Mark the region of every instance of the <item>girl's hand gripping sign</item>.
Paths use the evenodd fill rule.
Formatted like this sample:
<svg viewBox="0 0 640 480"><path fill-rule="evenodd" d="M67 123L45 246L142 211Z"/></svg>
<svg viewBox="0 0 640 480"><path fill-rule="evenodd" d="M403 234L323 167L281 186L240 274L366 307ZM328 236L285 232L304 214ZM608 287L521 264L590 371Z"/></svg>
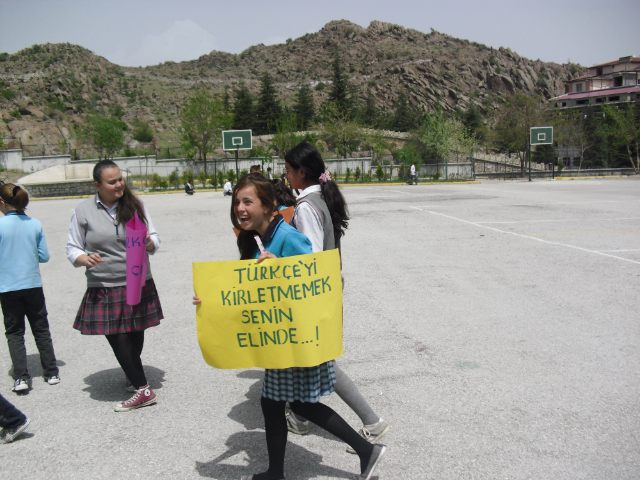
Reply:
<svg viewBox="0 0 640 480"><path fill-rule="evenodd" d="M235 369L256 367L267 368L311 367L343 355L342 330L342 283L338 249L329 251L276 259L266 259L259 264L252 260L193 263L194 291L201 301L196 310L198 339L205 361L216 368Z"/></svg>

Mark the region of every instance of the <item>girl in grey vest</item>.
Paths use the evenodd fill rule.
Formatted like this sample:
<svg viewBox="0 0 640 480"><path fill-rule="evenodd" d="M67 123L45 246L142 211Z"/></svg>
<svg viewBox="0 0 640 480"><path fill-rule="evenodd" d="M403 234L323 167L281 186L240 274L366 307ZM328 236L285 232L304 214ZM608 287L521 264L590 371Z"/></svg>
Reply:
<svg viewBox="0 0 640 480"><path fill-rule="evenodd" d="M84 335L105 335L126 375L127 390L134 393L129 400L116 404L115 411L127 411L156 403L156 395L149 387L141 361L145 329L158 325L164 317L149 265L147 269L146 282L138 305L126 305L126 239L125 226L137 211L138 217L147 225L146 250L151 255L159 248L160 240L147 210L126 184L117 165L109 160L102 160L94 166L93 177L99 193L79 205L72 216L67 245L67 257L75 267L86 267L87 288L73 326Z"/></svg>
<svg viewBox="0 0 640 480"><path fill-rule="evenodd" d="M348 211L346 203L336 183L331 179L320 154L316 148L304 142L291 149L285 156L285 163L287 178L292 188L303 190L298 197L295 212L290 223L311 240L314 252L340 248L340 240L348 226ZM359 433L373 444L377 443L389 432L389 425L380 416L375 413L347 374L334 362L336 380L335 391L360 418L364 424ZM299 434L307 434L309 429L308 422L290 412L287 418L289 431ZM348 453L356 453L353 449L347 448Z"/></svg>

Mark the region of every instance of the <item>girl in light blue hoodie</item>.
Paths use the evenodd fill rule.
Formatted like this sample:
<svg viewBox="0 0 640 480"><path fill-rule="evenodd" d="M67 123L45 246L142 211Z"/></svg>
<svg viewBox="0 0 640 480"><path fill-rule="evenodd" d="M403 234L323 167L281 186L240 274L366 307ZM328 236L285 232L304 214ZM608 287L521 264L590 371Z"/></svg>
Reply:
<svg viewBox="0 0 640 480"><path fill-rule="evenodd" d="M0 185L0 211L5 215L0 220L0 301L4 318L5 332L13 365L14 392L23 392L29 389L30 376L27 367L27 358L24 340L26 315L36 344L39 351L44 379L51 386L60 382L56 359L50 333L42 281L39 269L39 263L46 263L50 258L41 223L37 220L26 215L25 209L29 201L28 193L22 187L11 184Z"/></svg>

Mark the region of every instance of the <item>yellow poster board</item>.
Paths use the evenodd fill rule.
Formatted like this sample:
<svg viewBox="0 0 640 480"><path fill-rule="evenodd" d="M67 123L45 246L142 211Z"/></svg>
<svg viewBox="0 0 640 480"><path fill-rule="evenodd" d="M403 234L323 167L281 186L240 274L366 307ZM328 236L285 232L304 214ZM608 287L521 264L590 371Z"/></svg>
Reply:
<svg viewBox="0 0 640 480"><path fill-rule="evenodd" d="M258 264L256 260L247 260L193 263L194 291L201 301L196 310L198 340L205 361L211 366L222 369L311 367L336 358L343 354L342 330L342 285L339 252L335 250L276 259L267 259Z"/></svg>

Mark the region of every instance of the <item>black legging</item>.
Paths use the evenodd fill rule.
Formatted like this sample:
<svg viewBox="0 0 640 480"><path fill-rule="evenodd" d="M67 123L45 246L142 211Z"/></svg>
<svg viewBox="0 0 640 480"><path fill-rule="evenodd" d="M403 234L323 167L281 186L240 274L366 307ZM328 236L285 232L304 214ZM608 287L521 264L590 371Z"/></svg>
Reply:
<svg viewBox="0 0 640 480"><path fill-rule="evenodd" d="M295 414L305 417L320 427L339 438L352 447L360 457L361 471L364 471L373 451L373 446L348 425L338 414L329 407L320 403L315 403L295 401L290 403L290 407ZM261 405L265 422L266 439L269 458L269 469L265 472L255 475L253 480L279 480L284 478L284 460L288 432L285 414L285 401L275 401L262 396Z"/></svg>
<svg viewBox="0 0 640 480"><path fill-rule="evenodd" d="M109 335L105 335L109 342L120 365L125 373L136 389L148 384L144 372L141 359L141 353L143 349L144 341L144 330L133 332Z"/></svg>

